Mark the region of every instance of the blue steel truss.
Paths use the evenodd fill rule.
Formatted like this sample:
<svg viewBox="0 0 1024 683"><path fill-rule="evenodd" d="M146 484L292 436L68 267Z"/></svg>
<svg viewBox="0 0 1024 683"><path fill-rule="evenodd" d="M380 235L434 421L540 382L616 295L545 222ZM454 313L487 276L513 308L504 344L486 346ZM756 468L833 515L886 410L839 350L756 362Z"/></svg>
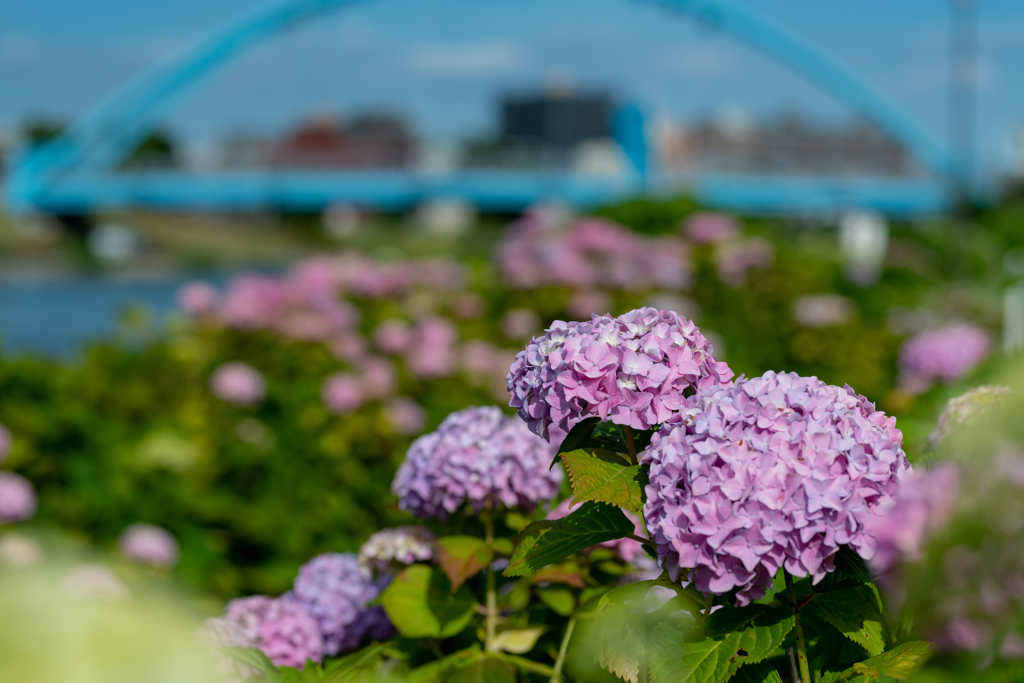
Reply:
<svg viewBox="0 0 1024 683"><path fill-rule="evenodd" d="M310 208L350 197L367 204L399 207L434 197L451 197L504 208L519 208L539 199L554 199L585 205L648 190L655 191L660 182L646 177L646 149L639 110L628 108L616 115L615 135L633 167L624 178L600 178L555 174L461 173L439 178L408 173L365 174L325 173L189 175L175 174L119 174L114 171L121 160L180 96L205 76L253 46L291 28L360 0L277 0L253 10L194 43L141 76L75 122L57 139L29 151L16 165L6 184L7 205L15 210L88 211L101 206L141 204L172 208L192 207L232 209L302 203ZM731 0L648 0L734 35L796 71L873 122L906 147L939 182L954 171L954 163L946 148L911 118L906 112L845 66L798 35ZM848 204L905 213L938 210L945 200L936 188L922 183L883 185L807 179L785 181L778 193L764 190L783 181L753 182L749 179L697 178L693 190L714 203L740 208L780 210L779 199L811 206L832 202L836 209Z"/></svg>

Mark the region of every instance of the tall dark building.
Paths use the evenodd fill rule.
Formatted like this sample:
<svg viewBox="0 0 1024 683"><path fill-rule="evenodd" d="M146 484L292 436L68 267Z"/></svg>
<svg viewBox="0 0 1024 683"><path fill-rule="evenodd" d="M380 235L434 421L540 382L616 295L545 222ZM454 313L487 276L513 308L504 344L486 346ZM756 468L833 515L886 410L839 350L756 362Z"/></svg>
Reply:
<svg viewBox="0 0 1024 683"><path fill-rule="evenodd" d="M545 94L519 97L506 97L502 104L502 142L509 143L530 144L567 149L586 139L611 137L612 99L604 95L566 95L562 96Z"/></svg>

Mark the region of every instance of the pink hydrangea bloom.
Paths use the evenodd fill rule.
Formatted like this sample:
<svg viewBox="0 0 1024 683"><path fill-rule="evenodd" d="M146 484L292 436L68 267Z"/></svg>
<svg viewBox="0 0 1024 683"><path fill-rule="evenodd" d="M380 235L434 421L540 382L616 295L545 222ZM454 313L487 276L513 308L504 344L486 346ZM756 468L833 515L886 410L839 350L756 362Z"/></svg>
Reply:
<svg viewBox="0 0 1024 683"><path fill-rule="evenodd" d="M760 378L740 379L730 386L711 387L688 400L676 421L663 425L642 457L650 466L644 517L663 565L674 579L685 575L704 593L724 594L737 588L738 605L763 596L779 569L817 582L834 569L833 557L846 544L867 559L875 552L875 541L866 528L873 517L889 506L909 465L901 446L902 436L892 420L850 389L827 385L815 378L769 372Z"/></svg>
<svg viewBox="0 0 1024 683"><path fill-rule="evenodd" d="M367 352L367 346L366 342L358 333L350 332L343 332L333 339L330 344L331 351L337 359L350 363L354 363L364 358Z"/></svg>
<svg viewBox="0 0 1024 683"><path fill-rule="evenodd" d="M326 407L332 412L339 415L343 415L353 412L363 405L366 399L360 378L349 373L338 372L331 375L324 381L321 392L323 401Z"/></svg>
<svg viewBox="0 0 1024 683"><path fill-rule="evenodd" d="M883 577L899 563L919 560L928 535L946 524L952 513L959 491L959 471L955 464L946 462L926 471L916 471L904 479L894 500L875 517L868 521L867 533L874 538L877 548L871 559L871 565L875 572Z"/></svg>
<svg viewBox="0 0 1024 683"><path fill-rule="evenodd" d="M179 557L179 546L174 536L164 529L153 525L142 523L137 523L126 528L122 533L119 540L119 548L122 554L136 561L164 568L171 568L176 565Z"/></svg>
<svg viewBox="0 0 1024 683"><path fill-rule="evenodd" d="M290 599L275 599L264 596L252 596L228 602L223 619L229 625L210 631L229 635L231 641L224 646L234 645L240 641L247 647L260 648L275 665L301 668L307 660L321 661L324 655L324 642L315 619L308 615L302 605Z"/></svg>
<svg viewBox="0 0 1024 683"><path fill-rule="evenodd" d="M472 320L479 319L486 312L487 306L487 302L481 295L471 292L466 292L457 296L451 303L451 310L456 317L466 320Z"/></svg>
<svg viewBox="0 0 1024 683"><path fill-rule="evenodd" d="M199 316L213 313L217 308L219 301L218 291L210 283L203 281L194 281L185 284L178 290L177 299L179 307L185 312L193 316Z"/></svg>
<svg viewBox="0 0 1024 683"><path fill-rule="evenodd" d="M397 386L397 374L394 364L385 358L371 357L362 361L359 365L361 386L364 397L369 400L374 400L386 397L394 392Z"/></svg>
<svg viewBox="0 0 1024 683"><path fill-rule="evenodd" d="M6 426L0 424L0 463L3 463L7 458L10 452L12 444L12 435Z"/></svg>
<svg viewBox="0 0 1024 683"><path fill-rule="evenodd" d="M950 383L959 379L987 358L991 349L991 336L980 327L967 322L954 322L937 329L922 332L906 341L900 349L901 384L912 393L925 390L936 381Z"/></svg>
<svg viewBox="0 0 1024 683"><path fill-rule="evenodd" d="M714 257L716 268L721 281L732 287L739 287L745 284L751 270L767 269L771 265L774 259L774 247L769 240L759 237L751 237L740 241L722 243L716 246Z"/></svg>
<svg viewBox="0 0 1024 683"><path fill-rule="evenodd" d="M409 325L405 321L392 319L383 321L375 330L373 334L374 343L380 351L390 354L399 354L404 352L409 346L412 341L412 332Z"/></svg>
<svg viewBox="0 0 1024 683"><path fill-rule="evenodd" d="M595 314L608 314L611 308L612 300L608 295L598 290L588 289L573 291L568 300L566 306L567 311L575 318L586 319Z"/></svg>
<svg viewBox="0 0 1024 683"><path fill-rule="evenodd" d="M540 319L536 313L530 309L524 308L512 308L503 314L500 321L500 326L503 334L509 339L520 340L531 337L540 327Z"/></svg>
<svg viewBox="0 0 1024 683"><path fill-rule="evenodd" d="M697 212L687 217L682 226L682 230L690 240L696 244L711 244L735 239L741 233L738 221L732 216L725 214L710 212Z"/></svg>
<svg viewBox="0 0 1024 683"><path fill-rule="evenodd" d="M423 436L414 441L392 484L392 491L399 499L400 507L421 518L446 517L469 505L478 513L488 505L530 509L556 495L562 480L561 468L549 469L554 453L549 445L532 434L520 421L507 417L496 407L472 407L450 414L435 432Z"/></svg>
<svg viewBox="0 0 1024 683"><path fill-rule="evenodd" d="M210 380L210 387L213 394L225 402L241 407L248 407L258 404L265 398L267 389L266 382L262 374L250 365L240 361L232 361L220 365L213 373Z"/></svg>
<svg viewBox="0 0 1024 683"><path fill-rule="evenodd" d="M324 652L330 656L357 648L367 636L377 639L387 637L391 631L390 623L380 607L368 604L378 597L383 585L374 582L370 570L361 564L354 553L326 553L312 559L301 567L295 579L293 589L288 598L300 606L315 622L323 639Z"/></svg>
<svg viewBox="0 0 1024 683"><path fill-rule="evenodd" d="M219 313L220 319L230 327L245 330L252 330L270 328L277 322L288 301L288 292L282 280L270 276L246 275L234 279L227 288Z"/></svg>
<svg viewBox="0 0 1024 683"><path fill-rule="evenodd" d="M384 417L398 435L409 436L421 432L426 425L427 415L423 407L413 399L401 396L389 399L384 406Z"/></svg>
<svg viewBox="0 0 1024 683"><path fill-rule="evenodd" d="M712 347L693 322L673 312L643 307L616 318L596 315L584 323L555 321L544 335L536 337L517 356L507 376L510 403L534 432L554 443L559 442L578 421L590 416L645 430L667 421L679 410L686 392L729 381L733 374L726 364L715 359Z"/></svg>
<svg viewBox="0 0 1024 683"><path fill-rule="evenodd" d="M419 379L434 379L451 375L455 369L455 346L458 341L458 332L451 322L441 317L430 317L420 322L413 331L412 339L405 353L406 367L413 376Z"/></svg>
<svg viewBox="0 0 1024 683"><path fill-rule="evenodd" d="M8 523L26 520L30 518L35 514L37 503L34 487L28 480L14 473L3 471L0 475L0 523Z"/></svg>

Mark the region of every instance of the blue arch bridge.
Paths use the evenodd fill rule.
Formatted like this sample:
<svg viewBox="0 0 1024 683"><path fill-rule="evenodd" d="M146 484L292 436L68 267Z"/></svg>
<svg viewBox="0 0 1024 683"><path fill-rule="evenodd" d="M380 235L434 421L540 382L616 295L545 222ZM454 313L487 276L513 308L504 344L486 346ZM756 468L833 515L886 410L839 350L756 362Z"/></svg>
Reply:
<svg viewBox="0 0 1024 683"><path fill-rule="evenodd" d="M336 202L398 210L432 199L463 200L486 210L515 211L539 201L557 201L583 207L643 194L686 191L710 205L747 212L831 212L848 209L869 209L895 216L935 213L946 207L948 180L957 170L950 152L897 105L840 62L790 30L730 0L647 0L729 33L797 72L893 137L929 174L920 180L877 180L842 177L756 177L700 175L680 180L650 170L641 112L635 107L623 108L612 117L613 134L629 162L625 172L613 177L556 172L470 171L439 173L408 171L264 171L204 173L172 172L119 173L116 168L172 104L195 83L256 44L303 23L358 2L354 0L278 0L254 10L192 44L132 82L71 125L58 138L30 150L14 164L6 185L6 205L13 211L38 210L60 214L87 214L101 209L138 206L172 210L239 211L274 207L286 210L316 211Z"/></svg>

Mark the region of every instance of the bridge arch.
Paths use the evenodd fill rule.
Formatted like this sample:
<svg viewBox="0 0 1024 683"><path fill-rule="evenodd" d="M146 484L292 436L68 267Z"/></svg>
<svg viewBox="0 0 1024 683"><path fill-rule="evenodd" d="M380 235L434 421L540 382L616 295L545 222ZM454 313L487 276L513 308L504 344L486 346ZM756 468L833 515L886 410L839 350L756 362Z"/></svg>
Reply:
<svg viewBox="0 0 1024 683"><path fill-rule="evenodd" d="M169 59L150 69L73 123L61 136L31 151L18 163L7 184L8 204L16 210L33 206L52 184L79 171L100 171L114 167L147 131L167 107L203 77L255 45L289 29L364 0L275 0L248 12L181 50ZM793 31L731 0L646 0L651 3L682 13L742 40L795 71L877 125L907 148L926 168L941 179L953 171L955 164L946 147L914 120L912 116L845 65Z"/></svg>

